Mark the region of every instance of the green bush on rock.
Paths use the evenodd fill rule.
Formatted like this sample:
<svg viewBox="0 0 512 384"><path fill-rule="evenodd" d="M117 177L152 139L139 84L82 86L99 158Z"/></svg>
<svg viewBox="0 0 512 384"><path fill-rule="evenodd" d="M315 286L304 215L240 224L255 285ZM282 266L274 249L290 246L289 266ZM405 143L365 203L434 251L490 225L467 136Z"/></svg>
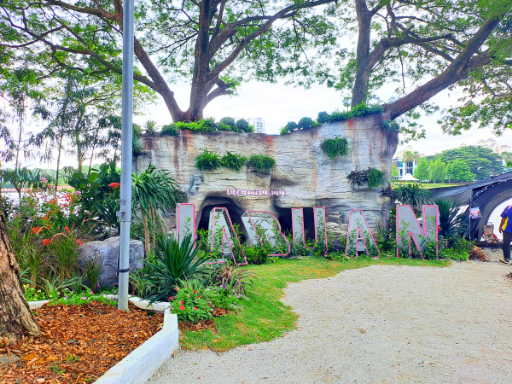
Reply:
<svg viewBox="0 0 512 384"><path fill-rule="evenodd" d="M323 141L321 147L324 153L331 159L348 154L348 143L346 138L338 138L332 139L327 139Z"/></svg>

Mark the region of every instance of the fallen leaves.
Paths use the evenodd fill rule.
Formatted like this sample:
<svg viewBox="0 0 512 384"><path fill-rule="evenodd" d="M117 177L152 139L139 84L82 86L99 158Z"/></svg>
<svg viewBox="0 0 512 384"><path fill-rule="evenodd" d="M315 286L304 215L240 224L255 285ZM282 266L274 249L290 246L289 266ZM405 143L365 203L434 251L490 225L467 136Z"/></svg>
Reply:
<svg viewBox="0 0 512 384"><path fill-rule="evenodd" d="M15 383L91 383L159 330L163 321L163 315L148 316L148 312L140 310L131 304L129 312L119 311L110 305L93 302L82 306L44 306L37 310L35 317L42 330L42 336L38 338L25 338L20 342L7 348L0 343L0 353L14 353L22 359L18 363L0 366L0 384Z"/></svg>

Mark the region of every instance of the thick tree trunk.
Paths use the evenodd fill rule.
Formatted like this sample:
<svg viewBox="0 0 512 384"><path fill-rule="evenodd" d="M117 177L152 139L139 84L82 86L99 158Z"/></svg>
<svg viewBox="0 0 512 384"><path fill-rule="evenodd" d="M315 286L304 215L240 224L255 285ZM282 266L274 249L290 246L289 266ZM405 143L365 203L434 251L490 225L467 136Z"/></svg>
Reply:
<svg viewBox="0 0 512 384"><path fill-rule="evenodd" d="M372 16L366 5L366 0L356 0L356 9L358 24L358 37L356 57L356 76L354 84L351 105L352 108L366 101L368 92L369 77L370 71L368 71L370 52L370 42L371 24Z"/></svg>
<svg viewBox="0 0 512 384"><path fill-rule="evenodd" d="M19 274L19 267L16 261L14 251L7 233L5 217L0 195L0 339L6 338L9 343L14 343L20 339L22 335L26 335L37 336L41 334L40 328L33 316L25 299Z"/></svg>

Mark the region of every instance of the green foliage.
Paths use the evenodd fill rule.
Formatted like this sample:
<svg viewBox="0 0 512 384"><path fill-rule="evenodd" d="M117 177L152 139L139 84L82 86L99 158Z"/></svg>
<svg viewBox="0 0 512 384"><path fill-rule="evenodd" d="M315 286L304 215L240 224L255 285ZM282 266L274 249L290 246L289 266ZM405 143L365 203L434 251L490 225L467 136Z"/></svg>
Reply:
<svg viewBox="0 0 512 384"><path fill-rule="evenodd" d="M213 318L212 309L209 304L209 300L204 296L207 295L203 285L199 281L183 282L180 286L176 285L174 288L177 293L173 296L169 297L168 300L172 300L171 305L172 313L177 314L180 321L185 321L193 323L197 323L203 320L207 320Z"/></svg>
<svg viewBox="0 0 512 384"><path fill-rule="evenodd" d="M301 118L298 124L298 128L301 129L309 128L315 126L315 124L313 120L311 118L307 117L302 117L304 118Z"/></svg>
<svg viewBox="0 0 512 384"><path fill-rule="evenodd" d="M67 305L83 305L88 304L92 302L96 302L103 303L113 306L117 306L117 299L109 298L105 292L95 294L91 291L86 290L86 291L75 292L65 289L62 295L57 299L50 301L49 305L56 305L60 304Z"/></svg>
<svg viewBox="0 0 512 384"><path fill-rule="evenodd" d="M172 296L176 294L175 287L179 285L180 281L185 281L198 278L197 279L204 280L209 273L209 269L204 263L208 260L207 257L199 255L196 249L190 235L186 235L180 245L177 239L172 236L162 238L157 245L155 252L146 259L144 266L140 273L139 278L146 283L147 289L144 298L150 300L151 302L168 300Z"/></svg>
<svg viewBox="0 0 512 384"><path fill-rule="evenodd" d="M227 125L232 129L235 128L236 124L234 119L230 117L225 117L220 120L220 123Z"/></svg>
<svg viewBox="0 0 512 384"><path fill-rule="evenodd" d="M212 278L212 283L217 286L234 294L238 295L242 294L247 295L247 289L253 287L253 283L254 273L236 266L231 266L226 264L214 271Z"/></svg>
<svg viewBox="0 0 512 384"><path fill-rule="evenodd" d="M299 128L297 123L293 121L291 121L286 124L286 127L290 133L293 129Z"/></svg>
<svg viewBox="0 0 512 384"><path fill-rule="evenodd" d="M221 165L222 165L228 168L233 169L238 173L241 169L243 165L245 165L247 158L239 154L233 154L228 151L227 154L222 157L220 161L221 161Z"/></svg>
<svg viewBox="0 0 512 384"><path fill-rule="evenodd" d="M446 163L442 162L440 157L436 160L430 162L429 167L429 178L431 181L438 182L445 180L447 176L447 171L448 171Z"/></svg>
<svg viewBox="0 0 512 384"><path fill-rule="evenodd" d="M175 136L177 133L177 129L175 124L169 124L162 126L162 128L160 134L162 136L168 135L169 136Z"/></svg>
<svg viewBox="0 0 512 384"><path fill-rule="evenodd" d="M365 183L367 183L370 190L381 185L385 183L384 173L374 168L369 168L366 170L360 171L356 170L352 171L347 177L347 178L352 186L361 186Z"/></svg>
<svg viewBox="0 0 512 384"><path fill-rule="evenodd" d="M462 222L464 218L463 214L459 215L458 212L460 204L455 201L448 198L438 198L434 200L434 204L438 206L439 212L439 235L445 238L454 238L459 232L460 227Z"/></svg>
<svg viewBox="0 0 512 384"><path fill-rule="evenodd" d="M279 134L281 135L285 135L290 133L289 129L285 126L285 127L280 128L280 130Z"/></svg>
<svg viewBox="0 0 512 384"><path fill-rule="evenodd" d="M396 121L392 120L385 120L382 125L381 130L386 132L389 131L398 131L400 130L400 126L399 125Z"/></svg>
<svg viewBox="0 0 512 384"><path fill-rule="evenodd" d="M268 261L268 254L272 254L272 250L270 248L261 246L243 246L244 255L245 255L248 263L257 265L264 264Z"/></svg>
<svg viewBox="0 0 512 384"><path fill-rule="evenodd" d="M463 181L470 182L474 180L475 176L470 170L469 165L465 161L461 160L455 160L448 165L448 176L451 181Z"/></svg>
<svg viewBox="0 0 512 384"><path fill-rule="evenodd" d="M222 161L220 156L217 152L209 151L205 148L202 154L195 158L195 165L197 169L202 170L207 170L211 171L217 169L222 165Z"/></svg>
<svg viewBox="0 0 512 384"><path fill-rule="evenodd" d="M148 135L155 135L156 133L157 125L156 121L151 120L147 120L145 123L145 133Z"/></svg>
<svg viewBox="0 0 512 384"><path fill-rule="evenodd" d="M426 160L433 161L439 160L442 162L449 164L453 163L456 160L461 160L468 165L471 173L475 174L475 180L482 180L488 178L493 175L499 175L504 171L501 157L497 154L493 153L490 149L477 146L469 146L442 151L440 155L428 156Z"/></svg>
<svg viewBox="0 0 512 384"><path fill-rule="evenodd" d="M272 157L265 155L253 155L248 158L247 164L255 168L257 172L265 174L268 174L272 170L275 165L275 161Z"/></svg>
<svg viewBox="0 0 512 384"><path fill-rule="evenodd" d="M346 138L338 137L334 139L327 139L322 142L321 147L324 153L331 159L348 154L348 142Z"/></svg>
<svg viewBox="0 0 512 384"><path fill-rule="evenodd" d="M328 113L326 112L319 112L318 114L317 121L322 124L328 122L330 117Z"/></svg>
<svg viewBox="0 0 512 384"><path fill-rule="evenodd" d="M429 174L430 176L429 169L429 163L427 159L423 157L419 159L417 166L414 171L414 175L413 176L421 181L424 181L429 179Z"/></svg>
<svg viewBox="0 0 512 384"><path fill-rule="evenodd" d="M382 113L384 110L382 106L367 106L366 104L362 103L349 111L343 112L336 111L327 116L323 115L327 122L331 122L344 121L348 120L354 117L359 117L373 114Z"/></svg>
<svg viewBox="0 0 512 384"><path fill-rule="evenodd" d="M239 119L236 123L236 127L239 131L244 132L252 132L251 128L248 122L244 119Z"/></svg>
<svg viewBox="0 0 512 384"><path fill-rule="evenodd" d="M402 204L411 205L415 211L421 208L421 206L429 203L431 198L431 192L423 187L418 183L414 183L412 184L407 184L401 185L393 190L397 193L397 198Z"/></svg>
<svg viewBox="0 0 512 384"><path fill-rule="evenodd" d="M394 164L392 164L392 168L391 175L393 177L399 177L399 173L398 170Z"/></svg>

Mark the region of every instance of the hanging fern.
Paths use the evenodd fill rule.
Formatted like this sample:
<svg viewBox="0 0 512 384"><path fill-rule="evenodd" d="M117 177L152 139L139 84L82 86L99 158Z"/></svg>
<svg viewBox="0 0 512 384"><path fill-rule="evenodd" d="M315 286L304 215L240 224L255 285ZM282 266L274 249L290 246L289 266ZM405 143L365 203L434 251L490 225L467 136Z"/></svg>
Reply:
<svg viewBox="0 0 512 384"><path fill-rule="evenodd" d="M384 173L377 169L369 167L367 170L360 171L356 170L351 172L347 177L349 179L349 183L353 186L361 186L365 183L367 183L370 190L381 185L385 183Z"/></svg>
<svg viewBox="0 0 512 384"><path fill-rule="evenodd" d="M348 143L346 138L338 138L332 139L327 139L321 143L321 147L324 153L331 159L335 159L338 155L341 156L348 154Z"/></svg>

